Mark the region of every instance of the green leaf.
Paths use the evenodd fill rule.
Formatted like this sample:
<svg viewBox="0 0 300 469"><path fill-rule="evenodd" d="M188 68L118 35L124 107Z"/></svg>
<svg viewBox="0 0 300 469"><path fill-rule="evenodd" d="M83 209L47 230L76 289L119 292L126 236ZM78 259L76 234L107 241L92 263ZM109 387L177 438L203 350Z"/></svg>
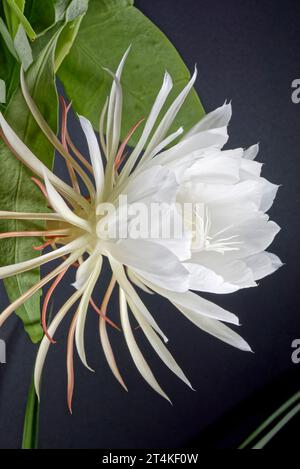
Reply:
<svg viewBox="0 0 300 469"><path fill-rule="evenodd" d="M12 31L12 36L14 37L17 32L20 22L20 21L17 15L16 15L13 11L11 15ZM14 0L14 2L22 14L24 12L25 2L25 0Z"/></svg>
<svg viewBox="0 0 300 469"><path fill-rule="evenodd" d="M1 141L0 148L0 204L2 210L21 211L42 211L46 210L44 200L39 191L31 181L29 171L17 161ZM42 113L46 118L53 131L57 131L57 96L53 70L55 49L59 33L56 34L42 52L37 60L29 69L26 76L27 83L32 96ZM5 113L5 117L20 137L29 147L47 166L51 168L54 155L53 148L36 124L26 104L19 86L11 99ZM0 261L2 265L17 263L33 257L38 254L32 248L34 243L38 244L42 241L29 238L12 238L1 241L0 246ZM34 343L42 338L42 329L40 325L40 293L37 293L16 311L23 321L26 330ZM11 301L15 300L40 279L39 270L37 269L11 278L5 279L4 283ZM27 222L13 221L7 221L1 220L0 231L16 231L42 228L39 224L32 225Z"/></svg>
<svg viewBox="0 0 300 469"><path fill-rule="evenodd" d="M148 115L156 95L161 86L164 72L167 68L173 79L174 85L171 99L182 89L189 79L190 74L176 50L160 30L138 10L133 6L132 0L93 0L90 4L88 11L83 20L78 35L70 53L64 62L58 73L68 95L76 111L90 119L97 130L100 113L111 85L111 78L102 68L107 67L112 70L116 70L118 64L127 47L132 43L132 48L128 57L122 78L122 83L124 91L124 111L122 126L122 138L126 135L131 127L140 119ZM204 115L204 110L195 91L193 89L179 114L173 126L173 130L182 125L187 130ZM130 143L135 144L140 133L136 132Z"/></svg>
<svg viewBox="0 0 300 469"><path fill-rule="evenodd" d="M5 1L10 8L11 10L11 21L16 17L23 26L28 36L31 40L35 40L36 38L36 34L31 25L23 13L24 7L24 2L21 0L22 1L12 0L5 0ZM18 23L15 22L15 25L12 26L12 33L13 37L15 35L17 31Z"/></svg>
<svg viewBox="0 0 300 469"><path fill-rule="evenodd" d="M71 1L72 0L54 0L54 4L55 14L56 21L62 20L64 18L66 10Z"/></svg>
<svg viewBox="0 0 300 469"><path fill-rule="evenodd" d="M26 9L25 11L32 27L37 34L40 34L46 30L50 27L56 22L55 9L55 1L53 0L36 0L31 0L29 7L26 3Z"/></svg>
<svg viewBox="0 0 300 469"><path fill-rule="evenodd" d="M8 104L10 100L13 93L18 85L19 79L19 63L15 59L8 51L7 47L2 46L2 40L0 37L0 77L6 84L6 104ZM1 106L1 110L3 110L3 106Z"/></svg>
<svg viewBox="0 0 300 469"><path fill-rule="evenodd" d="M15 50L14 44L9 32L2 18L0 18L0 34L2 37L4 41L7 48L13 57L17 60L19 59Z"/></svg>
<svg viewBox="0 0 300 469"><path fill-rule="evenodd" d="M12 35L13 31L12 22L12 17L13 15L11 10L6 0L3 0L2 4L4 12L4 15L8 29L11 35Z"/></svg>
<svg viewBox="0 0 300 469"><path fill-rule="evenodd" d="M18 83L17 72L19 68L19 58L15 49L14 43L9 31L8 31L7 27L2 18L0 18L0 77L7 85L5 96L5 103L8 103ZM1 110L3 110L4 106L1 106Z"/></svg>
<svg viewBox="0 0 300 469"><path fill-rule="evenodd" d="M34 384L34 379L32 378L28 393L25 415L23 430L22 449L37 449L38 445L39 417L40 407L37 395L36 394Z"/></svg>
<svg viewBox="0 0 300 469"><path fill-rule="evenodd" d="M88 6L88 0L43 0L43 4L41 8L41 0L31 0L30 9L28 6L28 17L33 28L38 34L43 34L57 23L64 20L67 22L71 22L84 14Z"/></svg>
<svg viewBox="0 0 300 469"><path fill-rule="evenodd" d="M27 71L27 70L32 63L33 59L31 47L27 38L27 36L24 27L20 24L16 35L14 39L14 46L15 50L17 53L21 63L25 71Z"/></svg>
<svg viewBox="0 0 300 469"><path fill-rule="evenodd" d="M55 55L55 70L56 72L69 52L77 35L82 19L88 8L88 0L54 0L46 1L45 6L46 9L51 9L52 16L48 15L52 22L47 24L42 22L41 9L37 3L33 0L31 8L30 19L31 21L35 21L41 25L43 24L43 30L39 37L39 41L35 41L33 45L33 57L35 58L41 47L47 43L54 31L64 26L57 43Z"/></svg>
<svg viewBox="0 0 300 469"><path fill-rule="evenodd" d="M89 1L87 0L72 0L66 10L66 15L65 15L67 23L68 22L72 21L75 19L85 14L88 8Z"/></svg>
<svg viewBox="0 0 300 469"><path fill-rule="evenodd" d="M82 20L88 8L88 0L72 0L65 13L65 18L66 24L62 33L59 38L56 50L55 61L55 71L57 71L69 53L73 45L74 41L77 36Z"/></svg>
<svg viewBox="0 0 300 469"><path fill-rule="evenodd" d="M7 84L6 91L6 103L8 103L15 89L18 84L18 80L19 58L16 52L14 47L13 40L7 27L2 18L0 18L0 78ZM1 106L1 110L3 110L3 106Z"/></svg>

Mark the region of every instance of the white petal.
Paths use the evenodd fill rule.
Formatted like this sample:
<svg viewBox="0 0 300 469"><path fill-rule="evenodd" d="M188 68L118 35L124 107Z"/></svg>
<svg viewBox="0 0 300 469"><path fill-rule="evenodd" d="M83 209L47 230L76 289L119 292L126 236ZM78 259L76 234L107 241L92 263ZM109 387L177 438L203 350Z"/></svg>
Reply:
<svg viewBox="0 0 300 469"><path fill-rule="evenodd" d="M89 256L79 267L76 272L76 280L72 285L73 287L77 289L81 289L83 285L87 282L98 260L99 262L101 256L96 252L95 252Z"/></svg>
<svg viewBox="0 0 300 469"><path fill-rule="evenodd" d="M101 112L99 129L99 133L101 145L104 152L104 154L107 160L107 151L106 142L104 134L104 125L105 117L107 112L108 104L108 98L107 96L105 103Z"/></svg>
<svg viewBox="0 0 300 469"><path fill-rule="evenodd" d="M89 367L87 363L84 345L84 331L86 318L90 299L94 288L99 276L101 270L102 264L102 258L95 263L94 269L89 278L84 288L84 290L77 312L77 318L75 334L75 341L78 354L82 362L90 371L94 371Z"/></svg>
<svg viewBox="0 0 300 469"><path fill-rule="evenodd" d="M193 254L191 261L194 264L188 264L187 267L191 273L190 288L195 290L206 291L214 293L228 293L236 291L242 288L247 288L256 286L255 279L253 278L253 274L244 259L232 259L229 251L227 255L212 251L202 251Z"/></svg>
<svg viewBox="0 0 300 469"><path fill-rule="evenodd" d="M70 209L60 194L56 190L48 178L46 172L44 172L44 180L50 203L54 210L61 215L64 220L82 229L90 232L91 230L90 226L88 222L77 215Z"/></svg>
<svg viewBox="0 0 300 469"><path fill-rule="evenodd" d="M125 384L117 366L110 342L108 336L107 331L106 322L101 316L99 319L99 328L100 338L105 357L110 368L113 374L118 381L125 390L128 391L128 390Z"/></svg>
<svg viewBox="0 0 300 469"><path fill-rule="evenodd" d="M261 184L256 180L251 180L243 181L239 183L231 185L225 184L206 184L194 179L190 182L185 182L181 187L179 195L181 201L201 201L201 203L208 204L210 207L219 205L221 209L226 214L238 206L242 208L245 212L253 210L258 210L261 202Z"/></svg>
<svg viewBox="0 0 300 469"><path fill-rule="evenodd" d="M176 305L175 305L187 318L197 326L206 332L223 341L241 350L246 351L252 351L248 343L240 336L235 332L221 322L204 316L198 315L194 312L181 307L180 308Z"/></svg>
<svg viewBox="0 0 300 469"><path fill-rule="evenodd" d="M276 196L279 186L270 182L263 178L260 178L262 197L261 195L260 210L264 212L268 211L271 207Z"/></svg>
<svg viewBox="0 0 300 469"><path fill-rule="evenodd" d="M212 223L218 227L221 223L226 223L216 229L219 230L232 223L231 220L233 216L239 221L234 214L237 209L245 216L254 216L253 212L261 211L264 212L271 206L279 186L270 183L263 178L253 178L234 184L209 184L203 183L195 177L189 181L182 183L177 199L181 202L200 202L206 204L212 209L218 211L212 215ZM228 216L227 222L222 220Z"/></svg>
<svg viewBox="0 0 300 469"><path fill-rule="evenodd" d="M193 389L189 381L175 360L172 355L158 336L155 332L140 313L134 303L128 298L128 303L136 319L143 331L149 342L160 358L171 371L177 376L186 384Z"/></svg>
<svg viewBox="0 0 300 469"><path fill-rule="evenodd" d="M224 146L228 139L227 127L221 127L223 128L209 130L195 134L184 140L182 140L174 146L158 155L154 160L155 164L167 165L170 166L181 161L179 160L187 155L193 161L195 157L200 158L206 155L204 149L212 151L220 149Z"/></svg>
<svg viewBox="0 0 300 469"><path fill-rule="evenodd" d="M186 172L183 179L196 183L199 181L203 184L224 184L229 185L238 183L240 179L240 159L231 157L226 155L226 152L220 152L212 157L200 159L191 166Z"/></svg>
<svg viewBox="0 0 300 469"><path fill-rule="evenodd" d="M109 161L113 160L117 151L120 139L121 122L122 110L122 100L123 102L122 91L120 81L123 69L125 62L130 50L131 45L126 51L122 58L115 75L110 72L114 77L114 81L113 82L109 99L107 117L107 156Z"/></svg>
<svg viewBox="0 0 300 469"><path fill-rule="evenodd" d="M127 271L128 277L132 283L133 283L146 293L153 295L155 293L149 289L136 275L134 271L132 269L128 268Z"/></svg>
<svg viewBox="0 0 300 469"><path fill-rule="evenodd" d="M41 343L37 354L34 372L34 380L36 393L39 399L40 397L40 381L43 368L46 357L49 347L51 343L48 338L44 336ZM75 302L79 299L82 294L82 290L78 290L71 296L55 316L48 329L49 334L52 338L57 328L69 310Z"/></svg>
<svg viewBox="0 0 300 469"><path fill-rule="evenodd" d="M17 308L18 308L26 301L30 298L45 285L55 277L61 273L64 269L68 267L72 264L83 254L83 250L77 250L70 255L64 262L34 285L22 295L14 301L10 303L0 315L0 328L10 315L15 312Z"/></svg>
<svg viewBox="0 0 300 469"><path fill-rule="evenodd" d="M255 280L258 280L267 276L274 272L283 265L279 258L275 255L271 253L267 252L261 252L263 253L256 254L248 258L244 259L248 267L252 270Z"/></svg>
<svg viewBox="0 0 300 469"><path fill-rule="evenodd" d="M33 269L53 260L59 258L83 247L87 242L87 237L83 236L78 238L64 246L53 251L38 257L15 264L10 265L6 266L0 267L0 280L10 276L16 275L23 272Z"/></svg>
<svg viewBox="0 0 300 469"><path fill-rule="evenodd" d="M256 144L251 146L244 151L244 157L245 159L254 160L256 157L259 151L259 144Z"/></svg>
<svg viewBox="0 0 300 469"><path fill-rule="evenodd" d="M135 170L125 182L118 186L109 199L109 201L113 201L116 205L118 202L118 195L127 196L127 205L142 202L143 204L158 203L172 204L176 202L176 194L178 190L178 184L174 172L168 168L160 165L153 165L139 170Z"/></svg>
<svg viewBox="0 0 300 469"><path fill-rule="evenodd" d="M160 123L150 141L146 149L142 159L144 162L148 156L159 143L164 139L166 135L177 115L180 109L188 95L193 86L197 76L197 71L196 66L194 73L189 82L173 102L162 119Z"/></svg>
<svg viewBox="0 0 300 469"><path fill-rule="evenodd" d="M107 248L110 255L120 263L129 267L160 287L176 291L187 291L189 283L189 273L182 265L176 256L165 247L159 244L139 239L129 239L120 240L116 243L105 243L105 249Z"/></svg>
<svg viewBox="0 0 300 469"><path fill-rule="evenodd" d="M137 173L138 174L133 173L122 193L127 195L127 203L132 204L138 202L143 202L144 204L157 203L161 202L167 204L171 204L175 202L178 189L178 184L175 175L169 168L158 165L155 165Z"/></svg>
<svg viewBox="0 0 300 469"><path fill-rule="evenodd" d="M38 213L22 212L21 212L0 211L0 219L17 219L22 220L20 219L27 220L48 220L63 221L63 219L60 214L52 213L44 213L36 212Z"/></svg>
<svg viewBox="0 0 300 469"><path fill-rule="evenodd" d="M190 259L191 255L191 251L192 233L184 226L182 214L176 206L172 207L161 208L161 216L151 218L151 227L152 233L159 233L163 230L162 221L163 219L163 225L169 228L168 236L162 237L151 236L151 231L149 234L149 238L145 237L141 238L152 243L157 243L175 255L180 261L184 261ZM129 237L130 235L130 225L129 227Z"/></svg>
<svg viewBox="0 0 300 469"><path fill-rule="evenodd" d="M241 180L245 180L252 177L260 177L262 168L262 163L249 159L242 158L241 165Z"/></svg>
<svg viewBox="0 0 300 469"><path fill-rule="evenodd" d="M276 235L280 231L280 227L274 222L268 220L268 216L259 214L251 219L250 218L239 225L230 229L226 232L226 236L231 236L233 233L238 236L237 240L241 243L239 246L239 250L233 251L230 254L231 258L243 258L264 251L273 241Z"/></svg>
<svg viewBox="0 0 300 469"><path fill-rule="evenodd" d="M174 292L160 288L153 284L145 280L145 282L148 286L162 296L170 300L179 309L182 307L192 312L197 316L202 316L223 321L234 324L239 324L239 320L235 315L231 313L211 302L190 291L182 293Z"/></svg>
<svg viewBox="0 0 300 469"><path fill-rule="evenodd" d="M231 103L226 103L225 101L224 105L209 113L205 116L194 126L192 128L182 139L186 139L199 132L207 131L208 130L215 129L223 127L227 127L230 121L232 114L232 110Z"/></svg>
<svg viewBox="0 0 300 469"><path fill-rule="evenodd" d="M149 155L146 160L150 160L166 147L172 143L175 139L183 133L183 127L180 127L179 129L171 134L167 137L156 147L154 149Z"/></svg>
<svg viewBox="0 0 300 469"><path fill-rule="evenodd" d="M202 265L194 263L184 263L185 266L189 271L191 275L190 278L190 282L189 286L191 290L213 293L231 293L237 291L240 287L229 282L225 281L223 277L212 270Z"/></svg>
<svg viewBox="0 0 300 469"><path fill-rule="evenodd" d="M165 342L169 341L168 340L156 322L153 317L144 304L127 278L123 266L117 262L111 257L109 257L109 261L114 275L121 288L125 291L126 295L134 302L141 313L149 323L154 330L162 337Z"/></svg>
<svg viewBox="0 0 300 469"><path fill-rule="evenodd" d="M103 189L104 183L104 173L102 159L100 150L96 136L94 131L92 125L89 120L82 116L79 116L80 123L85 135L89 149L89 153L94 173L94 177L96 185L97 200L97 204L100 200Z"/></svg>
<svg viewBox="0 0 300 469"><path fill-rule="evenodd" d="M133 168L140 154L144 147L153 128L155 124L159 114L173 86L171 76L166 72L164 76L163 83L154 103L151 110L145 125L141 136L135 148L132 152L125 166L122 171L120 178L123 181Z"/></svg>
<svg viewBox="0 0 300 469"><path fill-rule="evenodd" d="M163 390L161 388L144 358L139 349L133 335L129 320L127 308L126 298L125 294L120 287L120 309L121 321L122 327L126 341L128 347L134 362L136 366L140 373L149 385L160 395L166 399L170 402L170 400Z"/></svg>

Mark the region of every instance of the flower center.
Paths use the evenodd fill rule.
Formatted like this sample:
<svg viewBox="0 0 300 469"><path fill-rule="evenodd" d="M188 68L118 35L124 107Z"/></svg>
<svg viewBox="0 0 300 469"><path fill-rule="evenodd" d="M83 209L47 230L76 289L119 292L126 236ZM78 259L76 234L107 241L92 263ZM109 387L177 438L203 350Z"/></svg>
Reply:
<svg viewBox="0 0 300 469"><path fill-rule="evenodd" d="M226 237L219 237L231 228L230 225L211 236L212 218L211 212L208 206L202 203L197 203L193 208L191 218L187 222L192 233L192 251L198 252L203 250L210 251L214 251L223 254L228 251L232 251L239 250L241 242L237 241L239 234Z"/></svg>

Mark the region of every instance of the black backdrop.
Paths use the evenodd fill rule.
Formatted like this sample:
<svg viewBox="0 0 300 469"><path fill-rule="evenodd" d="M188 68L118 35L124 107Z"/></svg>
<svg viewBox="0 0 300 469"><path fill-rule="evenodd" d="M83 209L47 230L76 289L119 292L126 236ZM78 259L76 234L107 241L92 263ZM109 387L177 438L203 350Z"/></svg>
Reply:
<svg viewBox="0 0 300 469"><path fill-rule="evenodd" d="M253 347L255 354L247 354L233 349L198 330L161 299L151 298L148 302L170 339L170 348L198 391L192 392L177 380L154 356L138 331L137 337L159 380L173 400L173 407L150 390L136 370L120 335L112 333L115 350L130 392L126 394L115 381L107 366L98 340L96 315L90 314L87 329L87 354L96 374L89 373L76 359L76 382L73 417L68 414L66 403L65 343L68 321L64 323L57 335L59 342L48 356L44 373L41 412L40 448L140 448L197 446L218 448L227 447L234 448L283 400L300 388L300 367L291 362L291 342L300 337L299 304L299 181L300 141L299 128L300 106L291 102L291 81L300 77L299 53L300 47L300 5L298 1L238 0L163 0L136 0L135 4L165 32L178 49L191 70L197 61L199 72L196 87L208 112L230 98L233 102L233 116L230 128L230 147L246 146L260 141L260 159L265 163L264 175L273 182L283 184L270 215L281 225L282 230L271 247L286 264L279 272L261 282L259 288L214 298L218 303L239 315L243 326L240 331ZM20 444L26 393L32 371L35 349L24 334L20 321L13 317L2 329L1 336L7 340L7 365L0 365L0 448L18 448ZM296 444L296 421L273 443L282 445ZM6 295L1 287L1 309L7 304ZM65 293L61 292L58 302L62 301Z"/></svg>

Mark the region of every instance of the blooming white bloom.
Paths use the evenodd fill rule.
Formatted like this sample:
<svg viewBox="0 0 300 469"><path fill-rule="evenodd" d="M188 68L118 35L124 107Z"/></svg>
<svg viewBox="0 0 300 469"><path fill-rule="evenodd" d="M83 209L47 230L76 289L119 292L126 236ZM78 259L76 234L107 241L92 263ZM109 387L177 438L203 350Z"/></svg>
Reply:
<svg viewBox="0 0 300 469"><path fill-rule="evenodd" d="M24 272L56 259L61 259L62 263L27 292L5 309L0 316L0 325L27 299L50 281L54 280L45 297L41 319L45 334L38 352L35 370L35 386L39 396L40 380L45 358L57 328L73 305L77 304L69 332L67 356L68 388L68 400L70 411L74 384L73 361L73 346L74 338L81 361L88 367L84 344L84 330L89 304L98 312L100 337L105 356L112 371L122 386L126 387L118 369L108 336L107 324L117 327L107 316L108 302L116 284L119 290L121 326L130 352L137 368L146 381L161 395L169 399L156 380L136 343L129 319L128 306L148 340L163 362L181 379L190 386L189 381L166 347L166 337L136 291L136 286L149 293L155 292L167 298L191 321L208 333L242 350L251 351L249 344L223 323L239 324L236 316L193 292L231 293L241 288L255 286L257 280L275 271L281 264L276 255L265 252L280 228L265 213L273 202L277 187L260 176L261 164L253 161L259 149L256 145L248 149L221 150L228 139L227 128L231 115L231 104L226 104L206 116L185 135L182 128L171 134L169 130L196 79L196 70L188 84L176 98L157 125L158 117L172 88L172 79L166 72L163 83L144 126L140 139L128 158L124 154L125 148L133 133L142 121L133 126L124 142L120 144L120 134L122 110L122 91L120 80L128 50L113 77L111 92L100 118L100 148L90 122L83 117L78 117L88 145L91 164L80 154L70 139L66 125L68 109L63 102L62 142L53 134L29 94L22 72L21 79L23 94L30 109L41 129L66 161L72 185L67 184L46 168L21 140L0 114L2 136L13 153L41 179L33 179L43 192L53 212L46 213L28 213L0 212L0 218L45 221L45 230L38 232L1 233L0 237L19 236L43 236L46 242L40 247L52 246L52 251L31 260L0 268L0 279ZM139 203L151 210L153 204L176 204L176 210L167 212L169 219L181 219L184 229L181 237L132 237L133 223L117 204L118 198L125 195L130 204ZM55 316L47 330L46 324L47 306L51 295L65 273L72 265L77 268L74 284L75 291ZM108 202L117 208L110 221L117 224L130 223L127 236L114 238L103 234L104 218L102 208ZM101 272L103 257L108 259L113 274L101 307L97 307L92 298L93 291ZM79 189L78 178L83 182L89 195L85 198ZM191 203L195 204L189 213L179 208ZM160 232L161 220L158 216L152 222Z"/></svg>

